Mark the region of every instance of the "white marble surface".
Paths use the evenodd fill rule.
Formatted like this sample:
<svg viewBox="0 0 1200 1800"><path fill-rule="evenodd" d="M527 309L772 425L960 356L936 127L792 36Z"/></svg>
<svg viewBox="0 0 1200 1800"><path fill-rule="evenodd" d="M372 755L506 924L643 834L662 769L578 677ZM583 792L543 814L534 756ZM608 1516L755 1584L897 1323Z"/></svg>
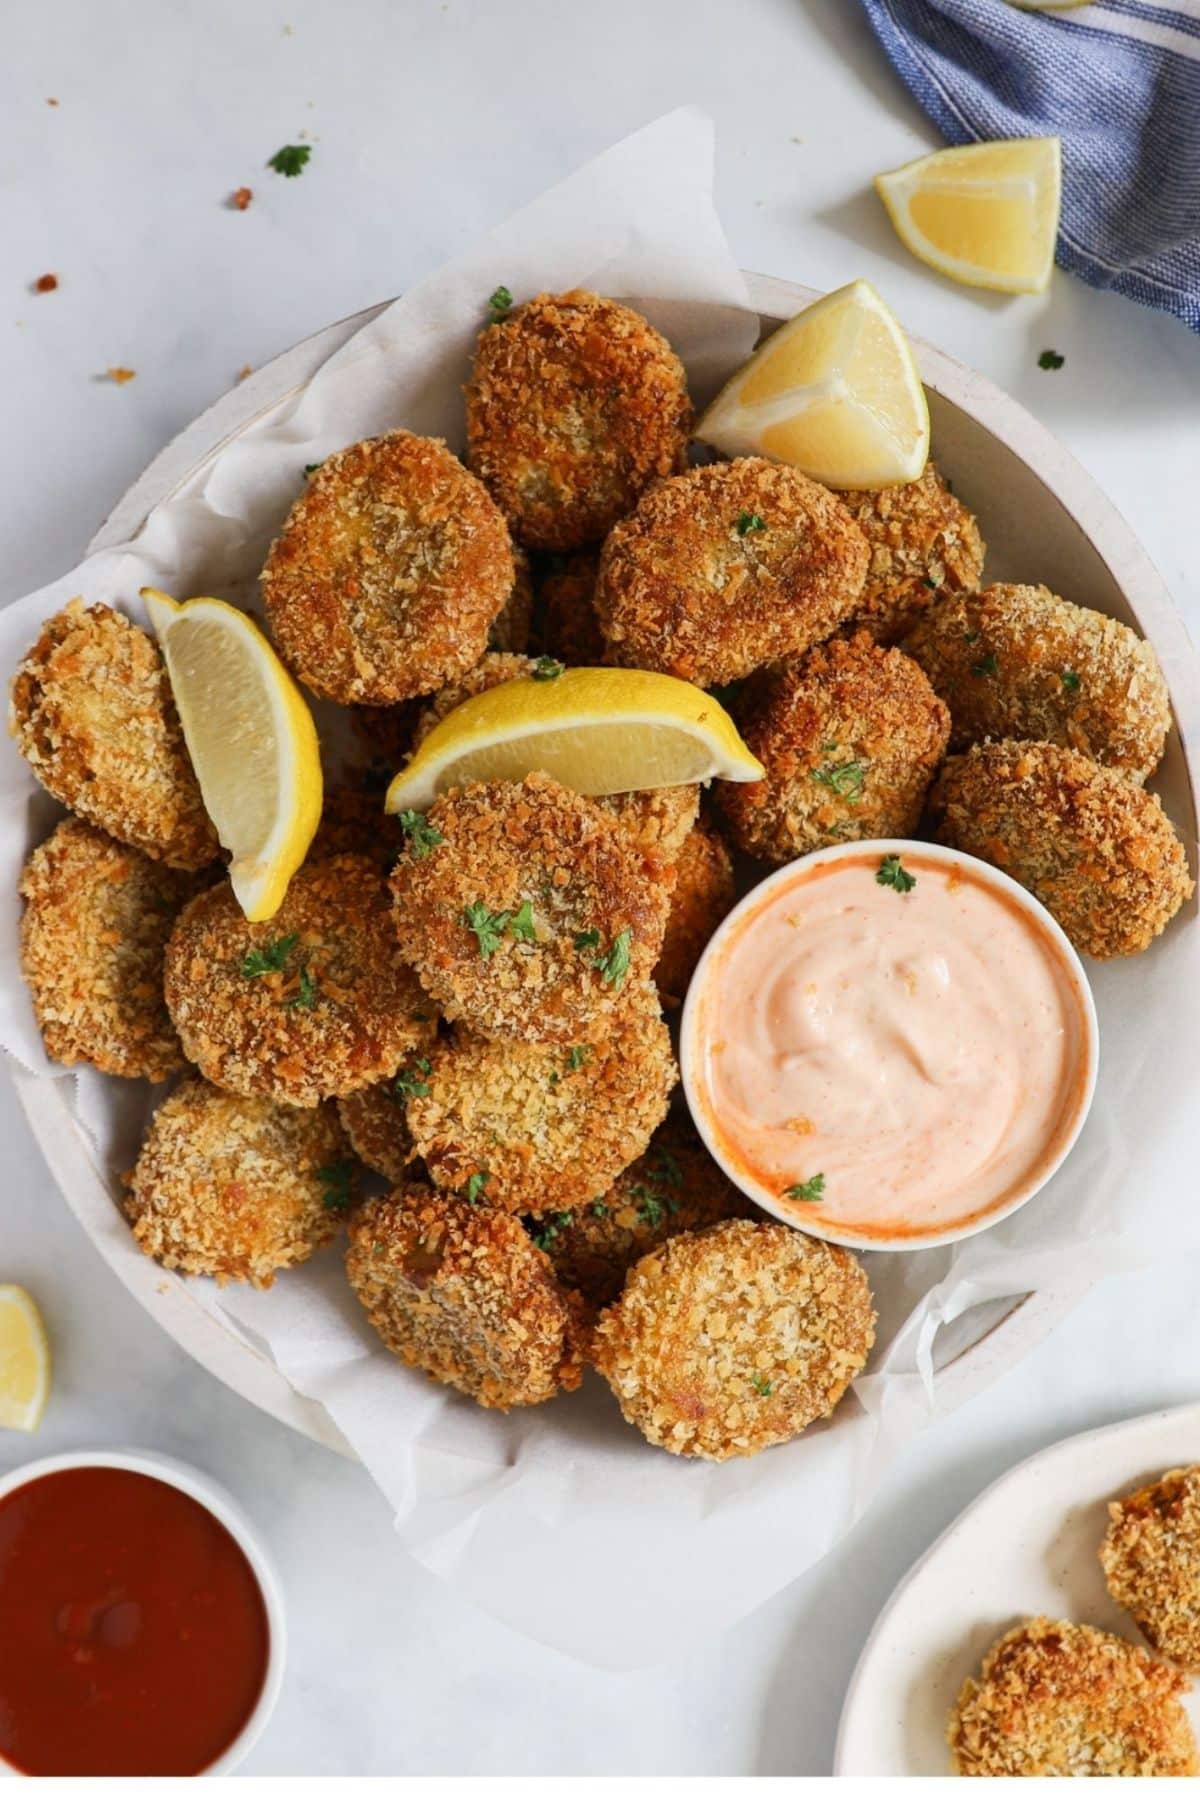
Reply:
<svg viewBox="0 0 1200 1800"><path fill-rule="evenodd" d="M45 1L6 18L0 36L0 235L4 304L0 317L0 601L11 598L74 562L107 508L158 447L237 376L324 322L391 294L576 164L650 117L688 99L707 107L719 123L717 197L742 264L824 287L866 274L918 332L989 372L1063 437L1133 521L1195 627L1200 626L1194 515L1200 452L1200 343L1177 324L1058 276L1045 300L1011 302L948 287L906 259L869 189L869 176L934 145L935 136L889 73L851 0L608 0L602 7L554 0L254 0ZM1199 1270L1177 1263L1108 1282L1021 1367L917 1444L843 1548L759 1613L674 1666L622 1677L581 1668L479 1616L396 1550L385 1509L363 1474L261 1417L184 1358L138 1310L87 1244L49 1181L6 1083L0 1091L0 1278L26 1281L43 1303L57 1359L54 1399L35 1444L0 1435L0 1466L76 1444L142 1443L192 1458L235 1490L271 1537L287 1586L294 1643L282 1705L247 1769L254 1773L826 1773L842 1694L868 1624L907 1565L981 1486L1023 1454L1072 1430L1195 1396L1200 1384ZM310 170L289 183L262 168L267 155L304 133L315 146ZM1040 373L1036 353L1050 345L1067 356L1060 373ZM113 363L138 370L124 389L95 378ZM59 292L35 298L28 285L47 270L60 275ZM244 182L256 196L244 215L222 204Z"/></svg>

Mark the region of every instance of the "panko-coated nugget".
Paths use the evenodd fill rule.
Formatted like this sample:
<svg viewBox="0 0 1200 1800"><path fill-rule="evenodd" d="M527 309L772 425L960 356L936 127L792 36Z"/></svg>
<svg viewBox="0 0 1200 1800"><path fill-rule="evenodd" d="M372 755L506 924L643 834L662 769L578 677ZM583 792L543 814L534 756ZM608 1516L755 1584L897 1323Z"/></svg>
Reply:
<svg viewBox="0 0 1200 1800"><path fill-rule="evenodd" d="M598 551L589 549L556 560L542 577L539 590L542 612L540 641L544 652L571 666L599 666L605 662L606 645L594 603L599 557Z"/></svg>
<svg viewBox="0 0 1200 1800"><path fill-rule="evenodd" d="M594 803L616 820L650 862L661 870L675 864L697 819L700 801L700 788L695 782L664 787L594 797Z"/></svg>
<svg viewBox="0 0 1200 1800"><path fill-rule="evenodd" d="M559 295L541 294L480 333L471 379L466 389L468 463L488 486L517 539L534 550L569 551L601 540L614 522L630 511L649 482L683 468L692 418L683 367L665 339L636 312L611 300L580 290Z"/></svg>
<svg viewBox="0 0 1200 1800"><path fill-rule="evenodd" d="M435 694L421 708L413 738L413 750L418 749L430 732L450 713L467 700L513 681L530 677L537 666L536 659L522 654L492 651L484 655L474 667Z"/></svg>
<svg viewBox="0 0 1200 1800"><path fill-rule="evenodd" d="M849 639L836 639L785 666L764 682L759 700L741 724L745 741L767 770L766 779L746 784L720 783L720 800L734 840L745 853L779 864L823 846L852 839L910 836L920 819L927 790L945 753L950 715L917 664L897 649L883 650L863 631Z"/></svg>
<svg viewBox="0 0 1200 1800"><path fill-rule="evenodd" d="M832 1411L865 1363L874 1339L875 1316L866 1278L857 1260L845 1249L811 1238L780 1224L733 1221L672 1238L632 1268L620 1298L601 1316L593 1339L592 1358L616 1396L625 1417L652 1443L673 1453L719 1461L749 1455L786 1441Z"/></svg>
<svg viewBox="0 0 1200 1800"><path fill-rule="evenodd" d="M664 1117L677 1074L669 1036L652 989L633 991L604 1041L564 1047L490 1040L460 1029L430 1052L431 1071L407 1102L407 1121L415 1147L437 1185L514 1213L566 1210L602 1196L623 1169L641 1154Z"/></svg>
<svg viewBox="0 0 1200 1800"><path fill-rule="evenodd" d="M978 746L948 761L929 798L941 841L995 864L1028 889L1049 909L1079 952L1101 958L1133 954L1148 948L1194 891L1184 848L1158 800L1125 772L1097 765L1076 751L1049 744L1004 741Z"/></svg>
<svg viewBox="0 0 1200 1800"><path fill-rule="evenodd" d="M383 807L383 791L341 783L325 789L318 828L307 853L306 861L313 862L333 855L354 854L367 855L386 871L390 868L402 844L402 833L394 816L386 814Z"/></svg>
<svg viewBox="0 0 1200 1800"><path fill-rule="evenodd" d="M424 1050L436 1034L436 1012L401 955L390 922L386 879L370 858L347 854L304 865L294 877L274 919L257 925L246 921L227 882L196 897L179 916L167 948L165 974L166 1000L186 1054L211 1081L233 1093L266 1096L293 1106L312 1106L322 1099L346 1094L393 1075L411 1053Z"/></svg>
<svg viewBox="0 0 1200 1800"><path fill-rule="evenodd" d="M336 1102L339 1118L356 1155L369 1168L396 1184L410 1179L415 1152L405 1116L405 1105L410 1094L424 1089L431 1066L428 1056L416 1055L410 1059L394 1077L342 1097Z"/></svg>
<svg viewBox="0 0 1200 1800"><path fill-rule="evenodd" d="M650 1251L681 1232L699 1230L728 1218L752 1216L753 1207L727 1179L693 1134L669 1121L656 1134L648 1150L622 1174L606 1194L572 1210L554 1211L526 1221L534 1242L547 1252L563 1285L579 1291L591 1307L602 1308L618 1298L629 1269Z"/></svg>
<svg viewBox="0 0 1200 1800"><path fill-rule="evenodd" d="M38 781L63 805L113 837L170 866L197 871L215 859L219 849L216 833L205 811L178 720L164 663L155 642L131 620L101 604L86 608L78 598L49 620L16 672L11 685L10 730Z"/></svg>
<svg viewBox="0 0 1200 1800"><path fill-rule="evenodd" d="M513 585L508 598L490 626L487 643L488 650L517 654L524 654L529 647L532 629L534 598L532 575L529 557L521 547L514 544L512 550L515 571Z"/></svg>
<svg viewBox="0 0 1200 1800"><path fill-rule="evenodd" d="M441 795L429 809L422 841L411 839L392 872L395 920L402 950L449 1019L463 1021L484 1035L552 1044L590 1042L603 1035L621 1006L624 986L647 983L660 951L670 897L654 864L600 807L537 773L519 782L472 783Z"/></svg>
<svg viewBox="0 0 1200 1800"><path fill-rule="evenodd" d="M505 522L484 488L440 441L400 431L350 446L326 459L307 484L270 551L261 579L270 632L284 658L304 683L317 694L342 703L387 704L432 691L469 669L485 651L490 628L514 589L514 562Z"/></svg>
<svg viewBox="0 0 1200 1800"><path fill-rule="evenodd" d="M354 1167L333 1105L301 1109L227 1094L194 1077L181 1082L156 1111L127 1184L124 1208L141 1249L168 1268L266 1288L277 1271L301 1264L336 1232L340 1218L354 1199Z"/></svg>
<svg viewBox="0 0 1200 1800"><path fill-rule="evenodd" d="M975 518L954 496L939 472L931 462L918 480L873 491L844 491L839 496L865 535L871 550L867 579L850 623L867 630L880 643L893 644L913 627L938 594L970 591L978 587L986 550Z"/></svg>
<svg viewBox="0 0 1200 1800"><path fill-rule="evenodd" d="M1158 1480L1109 1505L1109 1525L1099 1553L1110 1596L1128 1611L1153 1648L1193 1673L1200 1671L1200 1465L1167 1471Z"/></svg>
<svg viewBox="0 0 1200 1800"><path fill-rule="evenodd" d="M463 1392L483 1406L508 1411L511 1407L538 1404L579 1386L582 1376L582 1309L577 1297L562 1289L547 1258L532 1243L518 1220L488 1207L454 1200L414 1182L360 1207L350 1221L347 1271L350 1283L384 1345L402 1361Z"/></svg>
<svg viewBox="0 0 1200 1800"><path fill-rule="evenodd" d="M951 710L953 750L987 738L1027 739L1061 744L1143 779L1159 764L1171 722L1169 693L1153 647L1119 620L1063 600L1043 586L995 584L978 594L945 598L932 607L902 647L919 663Z"/></svg>
<svg viewBox="0 0 1200 1800"><path fill-rule="evenodd" d="M1093 1627L1039 1617L1017 1626L998 1639L984 1658L980 1678L966 1681L949 1719L948 1738L957 1775L982 1777L1109 1776L1187 1776L1200 1769L1191 1727L1178 1698L1191 1686L1185 1677L1126 1641Z"/></svg>
<svg viewBox="0 0 1200 1800"><path fill-rule="evenodd" d="M176 913L195 890L195 878L155 861L79 819L64 819L26 861L19 886L26 903L20 930L21 961L48 1056L65 1065L84 1061L109 1074L160 1082L184 1064L183 1052L166 1008L163 990L164 953Z"/></svg>
<svg viewBox="0 0 1200 1800"><path fill-rule="evenodd" d="M736 888L730 853L720 833L708 824L697 824L686 839L675 866L676 878L663 946L653 977L665 1007L680 1006L702 952L715 930L736 902Z"/></svg>
<svg viewBox="0 0 1200 1800"><path fill-rule="evenodd" d="M614 527L602 550L595 603L612 662L667 673L706 687L736 681L764 665L801 652L829 636L857 605L869 561L866 539L841 502L825 488L791 468L752 456L691 470L648 491L632 516Z"/></svg>

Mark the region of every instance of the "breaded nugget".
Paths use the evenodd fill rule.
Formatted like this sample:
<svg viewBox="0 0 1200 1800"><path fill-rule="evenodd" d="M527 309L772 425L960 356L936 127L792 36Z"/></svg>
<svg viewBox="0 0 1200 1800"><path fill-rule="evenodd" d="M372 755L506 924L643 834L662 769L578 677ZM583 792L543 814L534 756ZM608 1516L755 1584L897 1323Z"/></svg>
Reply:
<svg viewBox="0 0 1200 1800"><path fill-rule="evenodd" d="M1185 1677L1126 1641L1092 1627L1038 1617L1005 1633L986 1654L979 1678L967 1680L949 1719L948 1738L957 1775L999 1777L1091 1776L1187 1776L1200 1769L1192 1730L1178 1697L1191 1686Z"/></svg>
<svg viewBox="0 0 1200 1800"><path fill-rule="evenodd" d="M528 649L531 637L534 600L531 566L527 553L515 543L512 547L515 574L512 589L503 607L493 620L488 634L487 649L521 655Z"/></svg>
<svg viewBox="0 0 1200 1800"><path fill-rule="evenodd" d="M466 390L469 465L488 486L518 540L534 550L569 551L597 541L631 509L649 483L684 466L692 416L683 367L665 339L636 312L611 300L578 289L561 295L541 294L480 333L471 378Z"/></svg>
<svg viewBox="0 0 1200 1800"><path fill-rule="evenodd" d="M656 868L601 807L537 773L519 782L472 783L441 795L429 810L420 842L413 837L393 870L394 913L401 948L448 1018L462 1021L484 1035L551 1044L594 1042L613 1022L626 986L646 984L659 954L669 900Z"/></svg>
<svg viewBox="0 0 1200 1800"><path fill-rule="evenodd" d="M698 824L687 836L675 866L675 881L662 951L653 976L664 1007L681 1005L693 972L709 939L736 901L736 889L730 853L720 833L708 824Z"/></svg>
<svg viewBox="0 0 1200 1800"><path fill-rule="evenodd" d="M406 1115L415 1148L437 1186L484 1199L489 1205L520 1214L566 1210L602 1196L623 1169L642 1153L664 1117L677 1074L669 1036L652 989L634 989L601 1043L579 1042L568 1047L491 1040L460 1028L429 1052L430 1072L407 1102Z"/></svg>
<svg viewBox="0 0 1200 1800"><path fill-rule="evenodd" d="M1143 779L1158 766L1171 723L1169 694L1153 647L1116 618L1069 603L1041 586L995 584L978 594L947 597L933 605L902 647L918 661L952 712L951 748L958 749L989 737L1035 740L1061 744Z"/></svg>
<svg viewBox="0 0 1200 1800"><path fill-rule="evenodd" d="M487 492L441 441L399 431L353 445L327 458L310 479L272 546L261 579L269 627L281 655L312 692L342 703L387 704L432 691L469 669L485 651L490 628L513 591L515 571L507 527Z"/></svg>
<svg viewBox="0 0 1200 1800"><path fill-rule="evenodd" d="M336 1102L340 1120L355 1153L366 1166L395 1184L410 1179L416 1154L406 1120L405 1107L410 1095L427 1092L431 1064L428 1055L414 1054L401 1068L395 1076L341 1098Z"/></svg>
<svg viewBox="0 0 1200 1800"><path fill-rule="evenodd" d="M265 1096L293 1106L314 1106L323 1098L345 1095L394 1074L412 1052L423 1052L436 1033L436 1012L402 957L390 924L386 877L368 857L346 854L303 865L273 920L253 925L245 919L227 882L202 893L182 911L168 943L165 966L165 997L186 1054L211 1081L233 1093Z"/></svg>
<svg viewBox="0 0 1200 1800"><path fill-rule="evenodd" d="M302 1263L333 1235L354 1197L354 1165L333 1105L300 1109L228 1094L195 1077L180 1082L154 1115L133 1171L127 1176L124 1208L141 1249L168 1268L269 1288L277 1271Z"/></svg>
<svg viewBox="0 0 1200 1800"><path fill-rule="evenodd" d="M865 1363L874 1339L875 1316L865 1274L851 1253L779 1224L736 1220L674 1237L631 1269L621 1296L600 1318L593 1341L593 1361L616 1395L625 1418L652 1443L671 1452L716 1461L753 1454L796 1436L815 1420L830 1414Z"/></svg>
<svg viewBox="0 0 1200 1800"><path fill-rule="evenodd" d="M1005 741L977 746L948 762L929 797L941 841L1001 867L1049 908L1078 951L1101 959L1145 950L1194 891L1185 851L1159 800L1123 771L1101 767L1074 750L1048 744Z"/></svg>
<svg viewBox="0 0 1200 1800"><path fill-rule="evenodd" d="M506 1411L515 1406L538 1404L579 1386L582 1375L582 1315L579 1300L561 1288L546 1257L533 1244L517 1220L493 1209L439 1195L413 1182L360 1207L350 1222L347 1270L350 1283L384 1345L402 1361L463 1392L483 1406Z"/></svg>
<svg viewBox="0 0 1200 1800"><path fill-rule="evenodd" d="M611 662L669 673L707 687L737 680L764 665L798 653L829 636L858 603L868 563L867 541L840 501L826 489L791 468L752 456L694 469L650 489L632 516L614 527L602 550L595 601Z"/></svg>
<svg viewBox="0 0 1200 1800"><path fill-rule="evenodd" d="M579 1291L591 1307L599 1309L617 1299L629 1270L641 1257L680 1232L698 1230L728 1218L751 1216L753 1209L742 1194L726 1178L691 1131L668 1120L655 1135L648 1150L621 1175L605 1195L572 1209L547 1212L526 1222L534 1242L548 1254L563 1285Z"/></svg>
<svg viewBox="0 0 1200 1800"><path fill-rule="evenodd" d="M720 783L720 800L733 837L743 852L780 864L819 847L847 840L910 835L919 821L928 787L945 753L950 715L917 664L897 649L882 649L864 632L820 646L767 679L742 721L743 738L768 771L765 780L744 784Z"/></svg>
<svg viewBox="0 0 1200 1800"><path fill-rule="evenodd" d="M539 591L542 608L540 641L544 652L571 666L599 666L605 662L606 645L594 603L599 557L598 551L587 550L554 560L542 578Z"/></svg>
<svg viewBox="0 0 1200 1800"><path fill-rule="evenodd" d="M62 804L114 838L172 866L196 871L214 860L220 849L186 750L163 662L156 643L129 619L101 604L86 608L78 598L48 621L11 683L10 731L38 780Z"/></svg>
<svg viewBox="0 0 1200 1800"><path fill-rule="evenodd" d="M513 681L530 677L538 665L534 658L519 654L493 651L485 654L475 666L453 682L442 688L423 705L417 721L413 739L413 750L418 749L431 730L451 712L468 699Z"/></svg>
<svg viewBox="0 0 1200 1800"><path fill-rule="evenodd" d="M699 784L688 783L671 786L595 797L594 803L615 819L650 863L661 870L672 866L677 860L698 816L700 797Z"/></svg>
<svg viewBox="0 0 1200 1800"><path fill-rule="evenodd" d="M1111 1596L1128 1611L1152 1647L1192 1673L1200 1671L1200 1466L1170 1470L1153 1483L1108 1506L1110 1522L1099 1555Z"/></svg>
<svg viewBox="0 0 1200 1800"><path fill-rule="evenodd" d="M986 550L975 517L956 499L938 470L930 462L918 480L873 491L845 491L839 495L866 537L871 551L866 582L851 621L883 644L895 643L914 625L939 594L975 590L982 572Z"/></svg>
<svg viewBox="0 0 1200 1800"><path fill-rule="evenodd" d="M26 861L19 886L26 903L20 930L21 961L48 1056L63 1064L89 1063L108 1074L161 1081L184 1064L183 1054L162 993L164 953L176 914L195 889L195 878L155 861L79 819L63 820Z"/></svg>
<svg viewBox="0 0 1200 1800"><path fill-rule="evenodd" d="M311 862L334 855L353 854L367 855L386 871L390 868L402 845L402 834L395 817L384 812L382 790L345 782L325 788L321 816L316 833L308 850L306 861Z"/></svg>

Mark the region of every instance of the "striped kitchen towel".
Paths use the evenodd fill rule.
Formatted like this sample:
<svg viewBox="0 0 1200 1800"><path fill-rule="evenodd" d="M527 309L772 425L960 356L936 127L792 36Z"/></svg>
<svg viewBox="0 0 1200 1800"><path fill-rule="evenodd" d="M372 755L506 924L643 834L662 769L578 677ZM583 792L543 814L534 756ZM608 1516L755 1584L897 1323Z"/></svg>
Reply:
<svg viewBox="0 0 1200 1800"><path fill-rule="evenodd" d="M1063 202L1056 260L1089 283L1174 314L1200 332L1200 0L1098 0L1068 12L1025 12L1002 0L860 0L894 69L945 137L953 143L1022 136L1059 135L1063 145Z"/></svg>

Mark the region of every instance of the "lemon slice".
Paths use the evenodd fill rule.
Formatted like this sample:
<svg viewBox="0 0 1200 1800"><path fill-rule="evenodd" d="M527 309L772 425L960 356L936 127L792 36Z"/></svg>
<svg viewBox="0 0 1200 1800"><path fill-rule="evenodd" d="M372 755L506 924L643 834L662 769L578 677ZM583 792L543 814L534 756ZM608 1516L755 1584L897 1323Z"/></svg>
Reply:
<svg viewBox="0 0 1200 1800"><path fill-rule="evenodd" d="M833 488L875 488L917 479L923 472L929 449L929 415L925 395L907 339L890 310L868 282L858 280L822 298L785 323L730 380L700 420L695 435L728 455L757 454L785 462Z"/></svg>
<svg viewBox="0 0 1200 1800"><path fill-rule="evenodd" d="M323 792L318 738L308 706L264 635L247 615L222 600L201 597L180 604L156 589L140 590L162 648L186 742L206 808L231 859L230 884L248 921L274 917L314 835L320 818Z"/></svg>
<svg viewBox="0 0 1200 1800"><path fill-rule="evenodd" d="M911 252L929 266L959 282L1007 292L1044 292L1053 267L1061 201L1061 145L1056 136L979 143L941 150L874 179L897 234Z"/></svg>
<svg viewBox="0 0 1200 1800"><path fill-rule="evenodd" d="M49 1347L43 1323L35 1302L25 1289L13 1284L0 1284L0 1427L32 1432L40 1422L50 1390L51 1371Z"/></svg>
<svg viewBox="0 0 1200 1800"><path fill-rule="evenodd" d="M604 795L720 778L735 781L759 780L765 772L742 741L728 712L704 690L671 676L639 670L575 668L546 681L522 677L462 702L430 732L407 767L392 781L384 804L389 813L427 808L439 792L470 780L518 779L541 770L582 795Z"/></svg>

